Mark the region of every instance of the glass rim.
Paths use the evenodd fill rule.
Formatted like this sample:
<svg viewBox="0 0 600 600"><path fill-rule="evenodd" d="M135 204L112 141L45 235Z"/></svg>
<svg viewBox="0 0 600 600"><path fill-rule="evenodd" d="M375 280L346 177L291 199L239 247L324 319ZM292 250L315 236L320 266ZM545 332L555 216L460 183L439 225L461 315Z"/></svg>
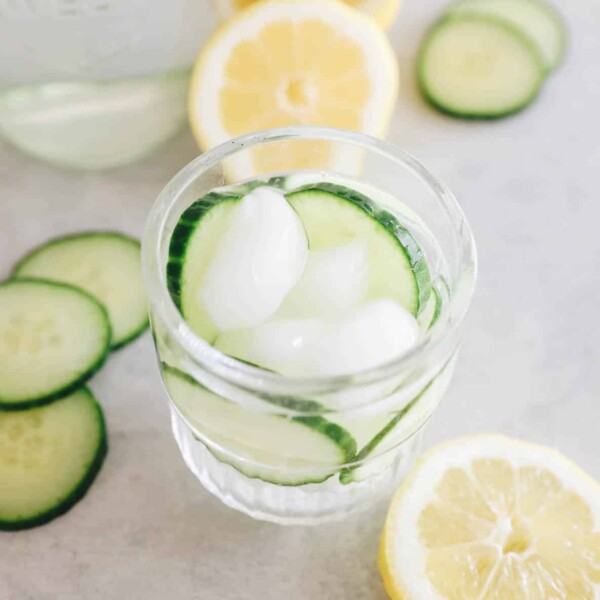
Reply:
<svg viewBox="0 0 600 600"><path fill-rule="evenodd" d="M463 211L450 189L411 154L390 143L363 133L327 127L296 125L265 130L246 134L227 141L202 154L183 167L165 186L154 203L147 218L142 245L142 262L150 309L159 315L177 344L196 362L214 374L247 389L268 394L276 389L278 393L324 393L350 386L368 385L392 377L402 370L411 368L424 355L441 345L459 329L470 305L477 276L477 256L473 234ZM438 322L420 338L419 342L393 360L369 369L347 375L325 376L290 376L262 369L224 354L192 331L176 306L168 290L165 265L161 265L161 250L166 224L179 193L193 182L199 174L238 152L263 143L311 139L350 144L381 155L400 164L423 183L435 196L455 230L460 230L464 248L461 252L461 261L468 252L473 274L470 282L451 282L468 287L460 294L453 293L449 300L449 310L456 317L450 322Z"/></svg>

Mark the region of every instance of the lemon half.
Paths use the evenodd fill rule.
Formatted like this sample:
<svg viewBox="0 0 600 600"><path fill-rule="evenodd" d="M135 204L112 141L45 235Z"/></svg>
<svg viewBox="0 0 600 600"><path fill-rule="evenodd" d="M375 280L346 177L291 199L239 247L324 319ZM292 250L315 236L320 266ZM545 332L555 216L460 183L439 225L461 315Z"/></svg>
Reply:
<svg viewBox="0 0 600 600"><path fill-rule="evenodd" d="M260 2L239 13L216 32L202 51L194 68L189 91L189 116L193 132L201 148L208 149L235 136L263 129L298 124L327 126L358 131L381 137L386 134L398 89L398 66L391 47L383 32L367 17L335 0L282 0L271 2ZM264 146L237 158L232 174L239 178L279 170L347 167L348 158L334 144L324 141L319 143Z"/></svg>
<svg viewBox="0 0 600 600"><path fill-rule="evenodd" d="M591 600L600 597L600 484L555 450L495 435L481 435L455 440L435 448L423 457L414 471L400 488L391 505L380 546L379 563L386 590L393 599L413 600L444 599L469 600Z"/></svg>

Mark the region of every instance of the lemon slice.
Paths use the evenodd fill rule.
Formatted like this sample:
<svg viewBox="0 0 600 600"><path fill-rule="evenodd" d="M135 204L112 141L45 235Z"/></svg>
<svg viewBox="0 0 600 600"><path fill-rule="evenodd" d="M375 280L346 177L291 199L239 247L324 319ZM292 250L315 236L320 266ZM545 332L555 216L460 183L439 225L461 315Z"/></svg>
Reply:
<svg viewBox="0 0 600 600"><path fill-rule="evenodd" d="M371 19L335 0L280 0L269 2L260 2L239 13L216 32L202 51L194 67L189 94L189 112L192 129L200 147L207 149L231 138L249 132L281 126L304 124L336 127L364 132L377 136L385 135L397 95L398 81L397 62L387 38ZM248 177L261 173L293 169L318 169L343 167L347 172L349 159L330 142L322 142L265 145L237 157L231 170L236 177Z"/></svg>
<svg viewBox="0 0 600 600"><path fill-rule="evenodd" d="M402 0L342 0L347 4L354 7L375 19L379 26L386 28L390 27L399 11L402 4ZM216 0L216 5L220 15L224 18L228 18L237 12L254 4L260 0Z"/></svg>
<svg viewBox="0 0 600 600"><path fill-rule="evenodd" d="M395 496L386 521L380 549L380 570L387 590L392 599L529 600L591 600L600 597L600 484L555 450L494 435L482 435L459 439L439 446L426 454Z"/></svg>

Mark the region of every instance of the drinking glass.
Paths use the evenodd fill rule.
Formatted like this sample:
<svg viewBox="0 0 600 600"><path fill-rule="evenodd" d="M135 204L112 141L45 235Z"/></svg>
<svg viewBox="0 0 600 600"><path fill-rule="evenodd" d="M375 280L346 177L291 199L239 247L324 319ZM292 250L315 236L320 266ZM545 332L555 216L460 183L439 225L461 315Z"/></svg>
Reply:
<svg viewBox="0 0 600 600"><path fill-rule="evenodd" d="M143 242L143 261L153 333L161 372L170 401L172 431L187 465L203 486L229 506L256 518L284 524L312 524L344 517L369 505L400 481L418 452L422 431L449 386L457 356L461 326L471 300L476 278L476 254L471 230L451 191L412 156L389 143L358 133L328 128L297 126L257 132L229 141L207 152L183 168L165 187L150 212ZM190 330L167 289L166 268L172 232L184 210L213 189L249 178L262 180L283 173L299 182L340 181L370 196L379 207L392 213L413 235L427 258L432 280L441 298L441 312L435 322L409 351L384 365L343 376L285 376L226 356ZM327 422L333 434L341 428L352 435L357 449L345 463L330 464L311 447L295 444L293 436L278 435L279 419L312 425ZM215 419L214 402L225 402L227 410ZM169 374L175 371L184 383L178 386L169 385ZM182 387L197 391L180 395ZM263 424L275 423L271 430Z"/></svg>

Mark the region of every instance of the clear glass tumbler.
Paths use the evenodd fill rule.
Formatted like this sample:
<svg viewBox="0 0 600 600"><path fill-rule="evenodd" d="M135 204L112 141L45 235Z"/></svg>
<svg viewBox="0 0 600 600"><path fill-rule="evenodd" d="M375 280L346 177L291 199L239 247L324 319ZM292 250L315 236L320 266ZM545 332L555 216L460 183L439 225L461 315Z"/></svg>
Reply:
<svg viewBox="0 0 600 600"><path fill-rule="evenodd" d="M458 351L460 327L471 300L476 278L476 255L472 233L452 193L409 154L389 144L366 135L334 129L298 126L259 132L234 139L200 156L177 174L163 190L150 213L143 243L143 261L154 337L162 376L170 401L173 433L186 463L203 485L229 506L257 518L284 524L310 524L340 518L367 506L399 482L418 451L422 431L449 385ZM336 181L367 193L381 209L391 212L413 235L426 255L433 283L441 298L440 316L408 352L389 363L351 375L331 377L291 377L268 371L226 356L193 333L172 301L166 283L166 268L171 235L183 211L196 200L217 187L236 183L242 179L265 179L283 172L300 182ZM290 435L279 435L279 419L328 431L328 435L351 434L346 460L341 463L294 439L293 427ZM263 158L276 155L276 166ZM227 410L214 411L220 401ZM336 156L327 168L325 157Z"/></svg>

